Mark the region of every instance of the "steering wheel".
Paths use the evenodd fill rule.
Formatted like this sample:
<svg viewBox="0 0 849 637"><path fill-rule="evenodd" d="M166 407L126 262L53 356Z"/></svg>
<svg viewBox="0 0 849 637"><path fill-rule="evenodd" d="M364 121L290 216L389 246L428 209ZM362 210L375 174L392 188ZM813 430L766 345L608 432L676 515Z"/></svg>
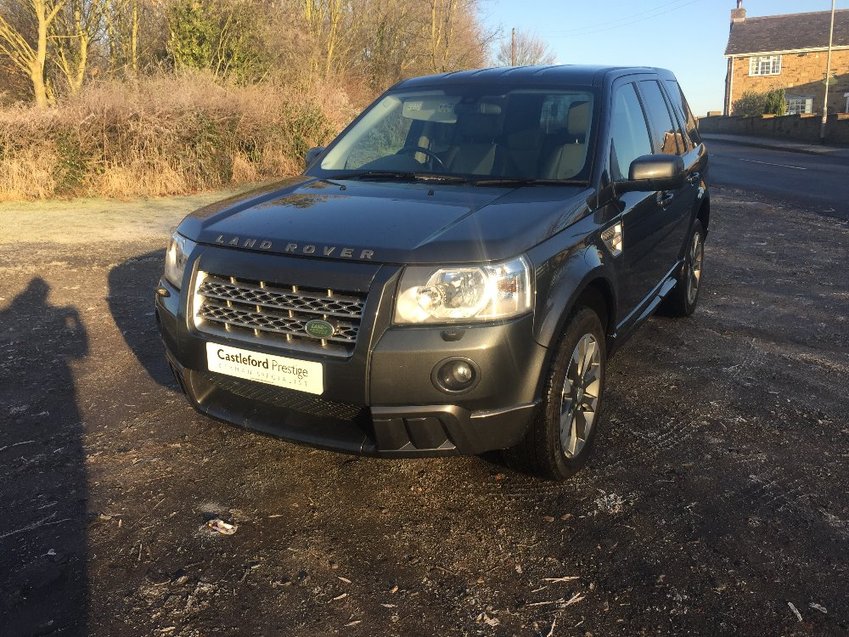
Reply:
<svg viewBox="0 0 849 637"><path fill-rule="evenodd" d="M407 154L414 155L417 153L421 153L427 156L431 161L436 163L444 171L446 168L445 164L441 158L432 151L421 146L405 146L396 152L396 155Z"/></svg>

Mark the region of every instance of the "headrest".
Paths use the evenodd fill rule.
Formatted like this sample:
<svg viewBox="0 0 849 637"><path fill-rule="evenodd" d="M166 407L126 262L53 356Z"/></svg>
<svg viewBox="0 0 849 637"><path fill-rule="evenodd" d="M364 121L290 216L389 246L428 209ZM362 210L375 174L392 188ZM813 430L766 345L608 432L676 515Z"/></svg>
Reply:
<svg viewBox="0 0 849 637"><path fill-rule="evenodd" d="M585 136L588 130L591 114L590 103L589 101L571 103L567 116L567 131L570 136Z"/></svg>

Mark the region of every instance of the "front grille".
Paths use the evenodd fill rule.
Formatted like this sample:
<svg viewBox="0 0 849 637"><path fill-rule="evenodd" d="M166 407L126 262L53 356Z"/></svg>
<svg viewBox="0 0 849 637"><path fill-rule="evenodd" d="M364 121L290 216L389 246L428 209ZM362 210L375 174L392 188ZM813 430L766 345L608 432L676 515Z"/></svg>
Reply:
<svg viewBox="0 0 849 637"><path fill-rule="evenodd" d="M259 401L272 406L318 417L350 421L357 420L367 415L367 408L361 405L333 401L317 396L294 390L248 381L210 372L201 373L205 381L213 383L223 389L246 399Z"/></svg>
<svg viewBox="0 0 849 637"><path fill-rule="evenodd" d="M267 344L285 345L289 349L345 356L352 354L358 336L365 300L363 295L341 292L330 289L313 289L199 272L197 276L194 315L196 328L203 332ZM325 320L334 327L333 334L321 339L305 331L308 322L317 319Z"/></svg>

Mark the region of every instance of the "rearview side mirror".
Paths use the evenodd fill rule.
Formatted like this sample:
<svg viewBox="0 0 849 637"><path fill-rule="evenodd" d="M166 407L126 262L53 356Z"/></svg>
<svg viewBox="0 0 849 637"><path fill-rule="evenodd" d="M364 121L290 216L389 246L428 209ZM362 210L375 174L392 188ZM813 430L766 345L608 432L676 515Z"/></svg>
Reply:
<svg viewBox="0 0 849 637"><path fill-rule="evenodd" d="M685 176L683 159L679 156L670 154L658 154L640 156L632 162L629 169L629 178L627 182L621 182L616 184L617 191L623 192L628 191L653 191L677 189L683 185Z"/></svg>
<svg viewBox="0 0 849 637"><path fill-rule="evenodd" d="M313 147L308 150L305 155L304 168L306 169L310 167L314 162L324 151L326 147Z"/></svg>

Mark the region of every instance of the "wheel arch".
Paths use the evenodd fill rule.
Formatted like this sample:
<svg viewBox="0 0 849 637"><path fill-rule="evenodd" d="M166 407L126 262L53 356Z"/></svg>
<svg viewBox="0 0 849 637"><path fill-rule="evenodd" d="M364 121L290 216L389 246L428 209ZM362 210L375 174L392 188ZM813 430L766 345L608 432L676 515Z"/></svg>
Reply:
<svg viewBox="0 0 849 637"><path fill-rule="evenodd" d="M594 310L601 320L605 334L608 338L615 332L617 309L615 289L606 265L599 260L579 276L564 276L558 290L549 290L549 297L552 301L553 307L549 308L544 319L538 327L537 340L545 347L552 348L558 341L571 314L577 307L586 306ZM575 280L571 292L564 293L565 288Z"/></svg>
<svg viewBox="0 0 849 637"><path fill-rule="evenodd" d="M605 277L597 276L587 282L572 304L569 313L580 307L589 307L597 314L601 322L606 337L610 336L615 330L615 299L611 283Z"/></svg>

